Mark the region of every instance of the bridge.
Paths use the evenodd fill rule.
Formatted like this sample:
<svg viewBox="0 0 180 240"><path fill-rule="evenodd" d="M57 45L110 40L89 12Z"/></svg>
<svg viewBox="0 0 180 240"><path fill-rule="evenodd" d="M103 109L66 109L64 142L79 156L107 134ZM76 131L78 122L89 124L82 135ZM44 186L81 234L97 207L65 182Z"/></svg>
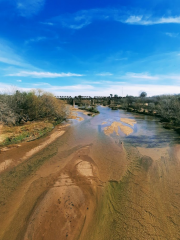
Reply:
<svg viewBox="0 0 180 240"><path fill-rule="evenodd" d="M116 95L114 96L93 96L95 97L87 96L82 96L80 95L78 96L73 97L69 96L56 96L56 98L62 100L66 103L73 105L93 105L100 104L105 106L106 105L111 105L116 104L114 105L120 104L122 97Z"/></svg>

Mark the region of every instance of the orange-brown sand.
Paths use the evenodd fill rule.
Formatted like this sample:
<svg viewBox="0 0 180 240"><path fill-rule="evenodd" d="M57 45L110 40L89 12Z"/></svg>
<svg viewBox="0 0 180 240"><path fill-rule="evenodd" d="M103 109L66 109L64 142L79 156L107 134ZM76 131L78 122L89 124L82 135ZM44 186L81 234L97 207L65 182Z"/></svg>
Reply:
<svg viewBox="0 0 180 240"><path fill-rule="evenodd" d="M133 125L137 123L134 119L124 118L119 119L123 122L132 126L135 126Z"/></svg>
<svg viewBox="0 0 180 240"><path fill-rule="evenodd" d="M116 135L119 135L119 127L123 133L128 136L129 135L132 133L133 133L133 129L122 124L123 123L118 122L114 122L108 127L104 128L104 133L107 135L109 135L113 133L114 132L116 132Z"/></svg>

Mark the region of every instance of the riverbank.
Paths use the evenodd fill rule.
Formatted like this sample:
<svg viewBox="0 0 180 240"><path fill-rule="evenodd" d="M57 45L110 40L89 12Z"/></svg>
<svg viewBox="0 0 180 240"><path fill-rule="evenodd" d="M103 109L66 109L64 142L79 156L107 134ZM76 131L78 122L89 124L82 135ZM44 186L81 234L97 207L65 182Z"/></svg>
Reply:
<svg viewBox="0 0 180 240"><path fill-rule="evenodd" d="M13 147L19 147L21 143L33 141L47 135L49 133L56 127L54 126L61 126L62 122L54 120L55 119L40 119L42 120L30 121L22 123L18 126L12 126L4 125L0 123L0 150L1 152L6 151ZM78 116L78 112L82 112L83 114L87 115L90 113L85 110L80 109L71 107L72 106L68 106L70 112L68 118L67 116L67 120L74 119L79 120L77 121L82 121L85 119L82 117Z"/></svg>
<svg viewBox="0 0 180 240"><path fill-rule="evenodd" d="M42 120L40 120L21 124L18 126L6 126L1 124L0 127L0 151L6 151L7 149L12 147L23 142L28 142L33 141L39 138L44 136L48 133L52 131L59 122L54 121L50 121L46 119Z"/></svg>
<svg viewBox="0 0 180 240"><path fill-rule="evenodd" d="M175 131L179 134L180 134L180 126L178 126L172 121L167 121L167 120L162 118L158 113L149 111L141 110L139 110L139 111L132 108L124 108L119 106L113 109L112 107L113 110L121 109L127 111L127 112L136 113L143 115L151 116L156 117L165 129L171 129Z"/></svg>

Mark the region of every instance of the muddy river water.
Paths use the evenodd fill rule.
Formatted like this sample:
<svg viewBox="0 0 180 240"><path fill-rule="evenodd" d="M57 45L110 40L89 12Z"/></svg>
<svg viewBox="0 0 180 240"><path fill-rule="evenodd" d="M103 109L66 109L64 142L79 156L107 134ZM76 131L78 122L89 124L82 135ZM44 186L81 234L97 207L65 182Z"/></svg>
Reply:
<svg viewBox="0 0 180 240"><path fill-rule="evenodd" d="M146 239L180 239L180 136L173 131L164 129L157 118L129 113L122 110L112 110L107 107L98 106L100 113L94 117L86 116L81 111L77 113L84 121L70 120L70 126L66 127L64 134L38 152L26 159L22 157L30 150L48 140L49 136L30 143L25 143L21 146L0 154L0 167L8 163L7 168L0 172L0 240L62 240L66 239L95 240Z"/></svg>

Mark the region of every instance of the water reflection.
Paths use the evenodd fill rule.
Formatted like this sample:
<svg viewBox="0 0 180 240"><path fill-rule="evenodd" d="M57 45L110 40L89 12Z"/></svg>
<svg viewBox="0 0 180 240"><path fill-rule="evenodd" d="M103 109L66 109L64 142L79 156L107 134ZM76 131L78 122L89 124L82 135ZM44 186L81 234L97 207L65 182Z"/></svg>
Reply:
<svg viewBox="0 0 180 240"><path fill-rule="evenodd" d="M81 128L79 130L82 132L88 131L89 135L94 132L93 130L97 131L101 136L104 128L111 125L114 122L120 122L124 125L133 128L134 132L127 137L119 128L119 137L114 133L110 136L121 142L122 141L129 144L133 144L133 146L142 146L150 148L155 147L163 147L170 144L180 143L180 137L175 131L171 130L164 129L158 119L154 117L145 115L137 114L130 113L123 110L112 110L108 107L98 106L100 113L94 117L84 116L85 120L83 124L81 124ZM133 127L125 123L120 121L121 118L128 118L133 119L137 122ZM83 113L79 113L80 117ZM105 135L104 133L104 137L108 137Z"/></svg>
<svg viewBox="0 0 180 240"><path fill-rule="evenodd" d="M159 119L151 116L130 113L123 110L112 110L108 107L98 106L100 113L94 117L90 117L85 115L81 112L77 112L79 116L84 118L85 120L81 122L76 121L78 120L73 120L74 130L75 131L82 136L87 137L87 135L95 140L95 138L101 137L108 138L104 133L103 128L110 126L114 122L120 122L124 125L133 128L134 132L127 136L119 129L119 136L116 135L116 132L110 135L117 141L122 141L128 144L133 144L133 146L141 146L150 148L157 147L164 147L170 144L180 143L180 136L176 132L172 130L168 130L162 127L162 125L159 121ZM129 118L134 120L137 122L133 127L125 123L120 120L122 118Z"/></svg>

